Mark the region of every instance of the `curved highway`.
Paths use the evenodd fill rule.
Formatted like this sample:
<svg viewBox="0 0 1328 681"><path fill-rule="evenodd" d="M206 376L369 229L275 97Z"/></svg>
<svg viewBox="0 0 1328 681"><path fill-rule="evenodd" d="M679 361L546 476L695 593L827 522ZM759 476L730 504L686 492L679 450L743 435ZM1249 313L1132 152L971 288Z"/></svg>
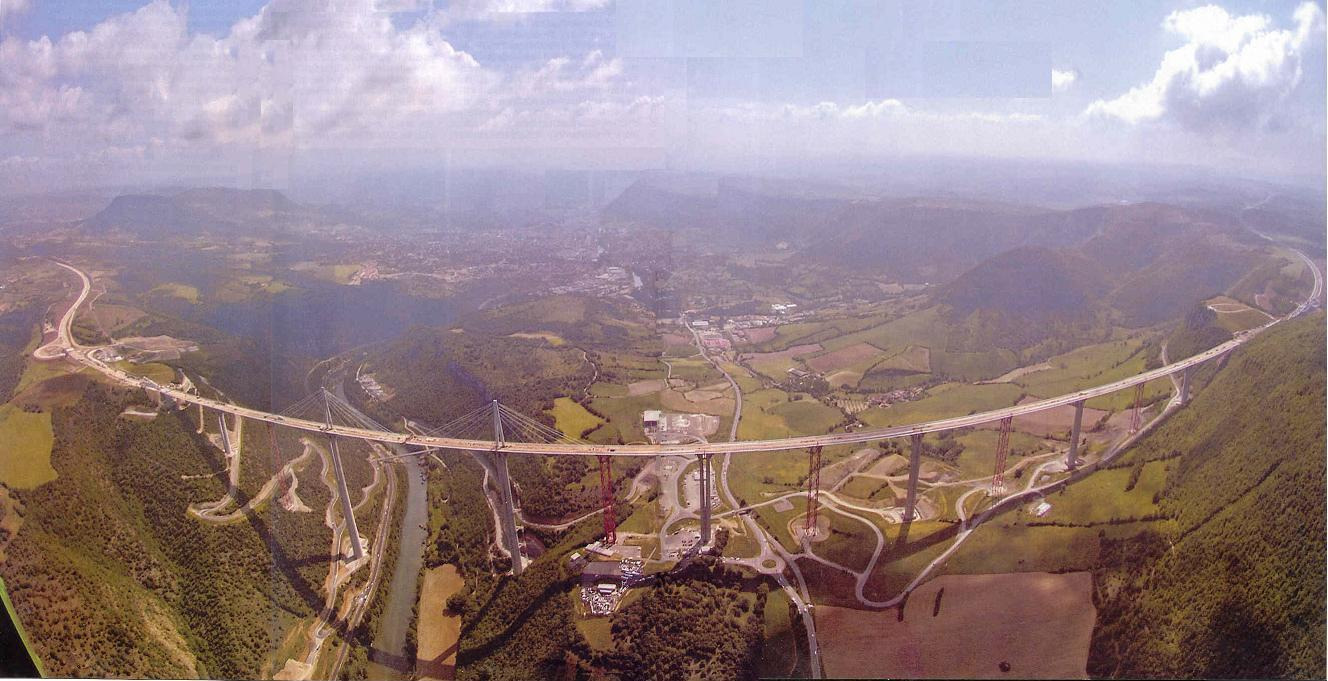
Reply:
<svg viewBox="0 0 1328 681"><path fill-rule="evenodd" d="M94 369L123 384L134 386L186 403L194 404L242 417L306 431L385 443L463 450L574 456L631 456L688 455L785 451L812 447L861 443L975 426L1015 416L1030 414L1117 392L1152 380L1167 377L1218 357L1241 345L1265 329L1310 310L1324 289L1322 276L1309 258L1302 255L1315 277L1313 293L1290 314L1259 327L1239 333L1231 340L1192 357L1114 382L1043 400L975 414L901 426L861 429L853 432L770 439L698 444L636 445L601 445L585 443L543 443L503 442L420 435L336 425L278 415L193 394L175 386L159 384L149 379L132 375L108 365L98 357L100 348L79 345L70 330L77 311L91 290L91 280L83 271L62 262L54 262L78 275L84 285L80 295L61 320L57 338L35 352L39 358L54 358L61 354Z"/></svg>

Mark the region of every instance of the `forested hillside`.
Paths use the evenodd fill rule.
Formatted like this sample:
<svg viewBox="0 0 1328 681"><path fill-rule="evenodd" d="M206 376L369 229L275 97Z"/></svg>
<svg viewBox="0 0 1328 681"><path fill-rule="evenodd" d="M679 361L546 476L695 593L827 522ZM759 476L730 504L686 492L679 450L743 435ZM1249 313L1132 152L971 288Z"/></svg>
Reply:
<svg viewBox="0 0 1328 681"><path fill-rule="evenodd" d="M1181 360L1207 350L1231 339L1231 333L1217 325L1217 314L1205 304L1198 304L1190 311L1168 338L1169 352L1167 358L1171 361Z"/></svg>
<svg viewBox="0 0 1328 681"><path fill-rule="evenodd" d="M554 397L577 394L591 379L593 368L583 360L580 350L568 347L549 347L542 341L418 327L386 346L371 359L367 369L394 392L387 405L401 415L440 426L494 398L537 419L546 408L552 408Z"/></svg>
<svg viewBox="0 0 1328 681"><path fill-rule="evenodd" d="M1274 328L1237 351L1207 389L1145 439L1128 455L1143 461L1175 457L1159 504L1174 521L1173 529L1161 534L1150 532L1124 540L1104 540L1101 565L1095 574L1095 597L1099 611L1088 669L1092 675L1112 677L1321 678L1325 670L1325 422L1325 318L1321 312Z"/></svg>
<svg viewBox="0 0 1328 681"><path fill-rule="evenodd" d="M254 678L262 675L266 659L295 618L311 616L321 605L317 570L327 562L326 530L318 513L290 514L272 504L239 523L208 526L185 514L190 503L220 498L225 491L222 454L195 432L185 412L165 413L150 421L122 419L124 406L142 398L91 383L73 405L55 408L52 419L56 437L50 460L59 477L33 490L17 491L23 519L0 567L19 614L49 673L62 676L196 677ZM302 492L316 490L311 478L299 487Z"/></svg>

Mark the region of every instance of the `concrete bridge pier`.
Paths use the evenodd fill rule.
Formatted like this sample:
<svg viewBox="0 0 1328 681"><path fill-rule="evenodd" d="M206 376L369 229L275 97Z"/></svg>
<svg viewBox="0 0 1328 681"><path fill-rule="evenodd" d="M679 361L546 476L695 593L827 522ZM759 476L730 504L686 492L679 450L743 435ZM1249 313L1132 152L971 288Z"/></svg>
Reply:
<svg viewBox="0 0 1328 681"><path fill-rule="evenodd" d="M511 558L513 575L520 575L524 569L520 539L517 533L515 502L509 473L507 453L500 451L505 443L505 438L499 403L496 399L492 401L492 425L497 448L491 452L491 461L494 469L500 500L499 513L503 538Z"/></svg>
<svg viewBox="0 0 1328 681"><path fill-rule="evenodd" d="M200 401L198 404L199 415L198 420L198 427L197 431L200 435L204 433L205 427L204 418L205 418L203 405Z"/></svg>
<svg viewBox="0 0 1328 681"><path fill-rule="evenodd" d="M1075 409L1070 437L1070 441L1069 448L1066 459L1066 465L1067 469L1074 469L1078 464L1078 450L1082 438L1081 433L1082 418L1084 406L1084 400L1073 403Z"/></svg>
<svg viewBox="0 0 1328 681"><path fill-rule="evenodd" d="M352 552L352 560L360 560L364 554L350 496L348 489L336 437L329 435L328 442L335 475L338 485L338 492L343 518L343 525L349 536ZM326 422L330 428L332 424L332 416L329 403L325 397L324 401Z"/></svg>
<svg viewBox="0 0 1328 681"><path fill-rule="evenodd" d="M1182 372L1182 377L1180 389L1180 397L1179 404L1183 406L1189 403L1192 366L1185 368Z"/></svg>
<svg viewBox="0 0 1328 681"><path fill-rule="evenodd" d="M915 434L910 437L911 443L911 448L909 464L909 474L905 507L902 519L906 522L916 519L916 505L917 487L920 470L920 459L923 434Z"/></svg>
<svg viewBox="0 0 1328 681"><path fill-rule="evenodd" d="M523 570L521 543L517 532L515 503L509 473L507 452L493 451L490 458L495 472L495 483L499 493L500 506L497 513L502 524L501 530L505 547L511 556L513 575L520 575Z"/></svg>
<svg viewBox="0 0 1328 681"><path fill-rule="evenodd" d="M700 546L708 545L711 540L711 510L712 487L711 454L705 453L698 455L699 464L700 498L700 523L701 529Z"/></svg>

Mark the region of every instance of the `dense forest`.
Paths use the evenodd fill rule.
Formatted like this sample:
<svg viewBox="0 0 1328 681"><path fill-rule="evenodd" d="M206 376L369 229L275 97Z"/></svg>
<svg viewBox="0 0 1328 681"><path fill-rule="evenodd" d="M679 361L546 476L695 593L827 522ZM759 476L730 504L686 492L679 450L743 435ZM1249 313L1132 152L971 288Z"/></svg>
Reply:
<svg viewBox="0 0 1328 681"><path fill-rule="evenodd" d="M387 405L397 413L433 425L442 425L480 406L487 400L495 399L531 417L553 423L543 412L552 407L555 397L578 394L592 378L593 368L583 360L579 350L568 347L549 347L541 341L416 327L374 355L368 367L394 393Z"/></svg>
<svg viewBox="0 0 1328 681"><path fill-rule="evenodd" d="M1095 579L1095 601L1099 612L1090 655L1089 674L1102 677L1319 678L1325 670L1325 457L1325 317L1317 314L1278 326L1235 352L1228 365L1187 409L1179 411L1127 455L1141 461L1175 458L1159 503L1175 528L1116 540L1104 538Z"/></svg>
<svg viewBox="0 0 1328 681"><path fill-rule="evenodd" d="M617 678L674 680L703 679L720 680L754 678L761 649L764 611L769 585L735 571L725 567L714 557L701 556L682 570L664 575L647 588L642 597L611 618L615 646L612 653L596 657L596 667Z"/></svg>

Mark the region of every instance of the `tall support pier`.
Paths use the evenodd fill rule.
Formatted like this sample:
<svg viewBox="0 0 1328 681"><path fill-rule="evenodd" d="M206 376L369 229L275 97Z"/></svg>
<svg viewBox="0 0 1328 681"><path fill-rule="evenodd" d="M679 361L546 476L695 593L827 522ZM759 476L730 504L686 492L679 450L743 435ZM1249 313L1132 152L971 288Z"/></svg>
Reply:
<svg viewBox="0 0 1328 681"><path fill-rule="evenodd" d="M1182 378L1181 382L1179 404L1183 406L1189 403L1191 380L1191 375L1193 367L1186 367L1182 372Z"/></svg>
<svg viewBox="0 0 1328 681"><path fill-rule="evenodd" d="M711 453L698 454L700 466L699 472L700 492L700 515L701 531L700 544L704 546L709 544L711 540L711 503L712 493L711 470Z"/></svg>
<svg viewBox="0 0 1328 681"><path fill-rule="evenodd" d="M500 501L499 515L502 526L503 539L511 558L513 575L520 575L524 569L520 539L517 533L514 497L508 469L507 453L500 451L505 442L498 401L494 399L492 403L493 411L493 427L496 446L491 455Z"/></svg>
<svg viewBox="0 0 1328 681"><path fill-rule="evenodd" d="M1004 495L1005 491L1004 477L1005 465L1008 454L1010 433L1011 435L1013 417L1008 416L1000 420L1000 427L995 458L995 470L992 481L990 496Z"/></svg>
<svg viewBox="0 0 1328 681"><path fill-rule="evenodd" d="M916 508L917 487L920 470L920 461L923 435L915 434L910 437L911 445L909 464L909 472L905 508L902 519L905 523L917 519Z"/></svg>
<svg viewBox="0 0 1328 681"><path fill-rule="evenodd" d="M611 457L602 454L599 458L599 467L603 524L605 536L605 544L611 545L616 543L616 512L614 508L614 502L611 467Z"/></svg>
<svg viewBox="0 0 1328 681"><path fill-rule="evenodd" d="M1082 419L1085 400L1081 400L1074 403L1074 414L1070 437L1069 447L1066 459L1066 465L1067 469L1073 469L1077 467L1078 463L1078 451L1082 437L1081 432Z"/></svg>
<svg viewBox="0 0 1328 681"><path fill-rule="evenodd" d="M360 536L347 486L336 437L328 435L328 441L335 474L338 485L338 490L344 523L350 541L353 560L360 560L364 555ZM329 395L324 388L324 404L326 421L329 428L333 425L332 420L331 405L328 399Z"/></svg>

